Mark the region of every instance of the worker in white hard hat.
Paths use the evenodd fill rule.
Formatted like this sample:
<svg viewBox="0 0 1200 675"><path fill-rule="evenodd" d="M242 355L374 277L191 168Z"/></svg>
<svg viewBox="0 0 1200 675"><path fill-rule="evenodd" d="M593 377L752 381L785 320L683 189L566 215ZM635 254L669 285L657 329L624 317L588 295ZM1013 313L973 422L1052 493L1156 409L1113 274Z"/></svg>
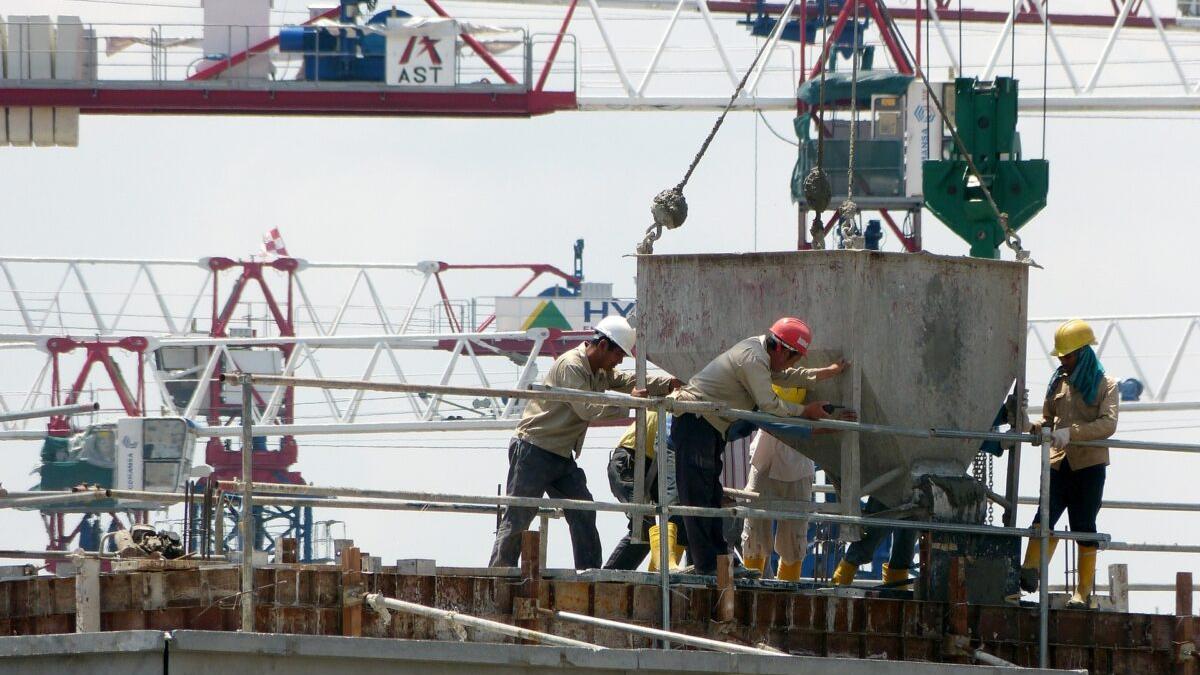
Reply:
<svg viewBox="0 0 1200 675"><path fill-rule="evenodd" d="M1055 348L1051 355L1059 358L1060 364L1052 376L1044 400L1042 418L1029 425L1030 433L1040 434L1043 427L1051 429L1050 526L1054 526L1065 509L1068 513L1071 532L1097 532L1096 519L1102 500L1109 455L1108 448L1073 445L1077 442L1099 440L1111 437L1117 429L1119 398L1117 382L1106 374L1092 347L1097 344L1092 328L1083 320L1073 319L1061 325L1055 333ZM1078 546L1078 585L1067 607L1088 608L1092 606L1097 550L1096 542L1079 541ZM1030 538L1020 575L1020 588L1029 593L1037 591L1040 580L1041 539ZM1057 544L1057 538L1051 538L1047 558L1052 557ZM1032 526L1037 529L1043 515L1039 509Z"/></svg>
<svg viewBox="0 0 1200 675"><path fill-rule="evenodd" d="M506 493L511 496L540 498L547 494L554 498L592 500L583 470L576 464L590 420L628 416L628 408L594 404L530 400L509 446L509 465ZM594 326L595 334L591 339L557 358L544 379L545 386L596 392L612 390L630 393L635 396L664 395L680 385L679 381L663 376L647 377L647 389L635 389L635 375L614 369L635 349L635 331L624 318L609 316ZM512 567L517 565L520 552L520 537L536 514L536 508L510 506L505 508L490 560L490 566ZM593 511L566 510L564 514L571 536L576 570L601 567L601 546Z"/></svg>

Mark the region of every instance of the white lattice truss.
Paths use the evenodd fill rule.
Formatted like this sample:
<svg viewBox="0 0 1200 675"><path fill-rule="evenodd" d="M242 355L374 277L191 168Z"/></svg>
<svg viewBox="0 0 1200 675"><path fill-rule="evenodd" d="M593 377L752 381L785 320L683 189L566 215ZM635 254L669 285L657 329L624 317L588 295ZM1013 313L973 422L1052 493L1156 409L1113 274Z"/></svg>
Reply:
<svg viewBox="0 0 1200 675"><path fill-rule="evenodd" d="M1135 377L1143 384L1146 403L1122 403L1122 409L1165 410L1188 410L1200 408L1200 402L1173 399L1170 395L1178 373L1189 360L1195 360L1195 355L1189 353L1188 348L1200 320L1200 315L1188 314L1163 314L1159 315L1083 317L1096 329L1098 341L1096 352L1102 359L1106 355L1128 359L1131 372L1123 375ZM1039 318L1030 320L1027 331L1031 370L1034 363L1043 360L1050 372L1058 366L1057 360L1050 355L1054 342L1054 331L1066 318ZM1148 331L1153 331L1158 339L1165 339L1174 331L1178 331L1175 349L1163 355L1168 363L1161 375L1153 376L1154 371L1146 362L1149 349L1138 344L1146 341ZM1131 331L1138 335L1131 340Z"/></svg>
<svg viewBox="0 0 1200 675"><path fill-rule="evenodd" d="M199 386L186 405L177 406L167 391L168 375L153 366L154 350L171 347L199 347L209 349L203 366L174 374L175 379L208 382L223 362L227 370L237 348L295 345L282 367L282 374L324 377L319 352L330 349L359 359L358 379L379 378L408 383L397 351L426 351L425 363L447 354L436 383L447 384L463 370L478 386L493 387L496 363L510 363L512 372L494 386L527 387L537 375L536 363L551 333L543 328L506 332L418 331L417 313L429 311L427 326L438 327L453 308L443 295L427 309L420 308L431 281L440 268L438 263L392 264L303 263L295 274L296 312L308 320L296 322L297 330L311 334L298 337L196 337L188 330L205 310L212 294L212 274L202 261L108 259L0 258L0 296L12 301L0 305L0 318L24 330L0 333L0 353L5 361L42 359L31 385L15 387L15 382L0 382L0 412L28 410L49 404L52 357L46 350L46 341L55 336L107 339L139 334L151 340L140 365L132 354L125 360L150 372L164 412L194 419L204 406L208 388ZM321 390L326 411L307 415L340 424L356 424L365 396L360 390L341 402L328 390ZM443 419L444 397L401 396L416 423L433 423ZM518 401L491 400L475 403L482 420L515 420L521 409ZM285 388L276 387L264 395L265 407L256 416L256 422L278 418ZM395 284L381 285L378 274L414 273L415 291L405 299ZM306 279L341 298L337 305L317 305L305 285ZM42 422L25 420L5 424L4 431L34 429ZM31 276L54 290L32 290L17 281ZM124 291L95 290L114 286L114 272L126 285ZM135 328L124 325L132 316L143 323ZM494 373L490 376L480 357L488 357ZM336 281L328 277L332 271L340 273ZM352 313L362 321L347 321ZM469 423L451 427L474 428ZM163 278L175 271L169 283Z"/></svg>

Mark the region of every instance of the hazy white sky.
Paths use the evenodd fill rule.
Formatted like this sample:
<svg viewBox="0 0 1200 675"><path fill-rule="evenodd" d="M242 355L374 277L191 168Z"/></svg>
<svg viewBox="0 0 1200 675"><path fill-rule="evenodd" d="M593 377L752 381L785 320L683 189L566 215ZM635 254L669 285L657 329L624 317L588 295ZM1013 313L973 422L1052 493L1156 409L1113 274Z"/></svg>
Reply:
<svg viewBox="0 0 1200 675"><path fill-rule="evenodd" d="M0 182L7 196L0 222L3 255L171 258L249 254L267 227L280 226L293 255L323 261L549 262L569 267L571 241L584 236L588 278L613 282L618 296L634 293L632 250L649 221L648 205L655 192L675 184L713 121L714 113L561 113L530 120L171 117L84 117L78 148L5 149L0 158ZM1021 235L1043 269L1031 272L1030 316L1143 314L1193 312L1189 219L1196 182L1193 158L1200 138L1193 114L1180 119L1081 117L1048 119L1046 154L1052 165L1049 206ZM691 213L685 228L665 235L655 249L660 253L746 251L789 249L795 243L795 216L787 189L795 149L776 139L749 113L732 114L687 189ZM302 441L301 471L313 483L487 494L505 477L505 434ZM447 565L482 565L491 547L490 517L339 512L319 515L349 520L350 534L363 548L388 560L427 556ZM1193 500L1194 460L1185 455L1115 451L1106 495L1111 499ZM136 8L95 3L6 0L2 13L76 14L97 20L200 21L200 11ZM1119 541L1192 542L1182 533L1195 531L1194 515L1104 511L1099 523ZM1195 414L1125 416L1119 435L1140 439L1194 441ZM1172 581L1174 571L1194 568L1195 556L1105 554L1100 564L1129 561L1131 582ZM601 429L590 433L583 464L596 498L609 499L604 465L616 433ZM37 444L8 443L0 479L6 487L24 488L37 461ZM12 548L39 548L43 543L36 515L4 513L0 517ZM1152 327L1141 336L1160 377L1180 332ZM965 253L967 247L927 215L925 247L938 253ZM1040 155L1042 120L1026 114L1021 125L1027 155ZM986 58L991 27L968 28L968 62ZM571 559L564 525L554 525L549 565L562 567ZM460 295L490 295L509 291L482 277L461 279ZM1183 368L1176 380L1177 398L1195 400L1199 372ZM1147 40L1123 53L1127 61L1160 59L1161 46ZM600 516L606 550L621 535L622 517ZM753 45L730 17L722 17L722 34L744 49ZM1171 608L1168 595L1136 595L1136 609ZM1040 64L1040 40L1023 41L1018 61ZM0 352L0 373L24 371L13 352ZM1034 454L1025 455L1025 494L1035 490ZM788 113L769 113L768 120L782 132L792 127ZM434 449L347 446L422 445L478 446ZM1030 382L1045 381L1044 363L1032 363ZM0 377L0 390L29 385ZM1079 38L1080 50L1096 48L1094 37Z"/></svg>

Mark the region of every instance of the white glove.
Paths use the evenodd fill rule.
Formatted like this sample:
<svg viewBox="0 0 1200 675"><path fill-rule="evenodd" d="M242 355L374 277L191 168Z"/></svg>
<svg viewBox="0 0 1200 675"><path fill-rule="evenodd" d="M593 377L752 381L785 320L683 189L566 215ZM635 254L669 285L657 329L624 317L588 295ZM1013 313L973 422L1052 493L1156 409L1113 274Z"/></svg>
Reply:
<svg viewBox="0 0 1200 675"><path fill-rule="evenodd" d="M1061 449L1068 445L1070 441L1070 427L1060 428L1054 430L1051 435L1051 446L1056 449Z"/></svg>

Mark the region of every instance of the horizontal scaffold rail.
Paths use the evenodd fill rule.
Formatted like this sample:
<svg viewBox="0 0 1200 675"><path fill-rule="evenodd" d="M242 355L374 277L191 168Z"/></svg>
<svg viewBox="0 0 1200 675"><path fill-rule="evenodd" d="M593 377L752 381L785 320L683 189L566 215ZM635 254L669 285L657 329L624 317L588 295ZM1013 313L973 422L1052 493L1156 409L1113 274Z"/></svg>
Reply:
<svg viewBox="0 0 1200 675"><path fill-rule="evenodd" d="M299 485L253 482L252 486L257 504L258 495L290 495L333 498L344 497L419 501L423 502L525 507L650 515L665 511L671 514L697 517L765 519L770 520L804 520L842 525L873 526L961 533L998 534L1021 537L1037 536L1033 529L895 519L866 516L852 516L815 512L805 509L788 510L745 507L709 507L670 505L664 507L646 503L618 503L564 499L486 495L471 495ZM1060 531L1053 531L1052 536L1066 539L1105 542L1110 538L1106 534ZM239 481L220 481L219 486L229 494L242 491L245 484Z"/></svg>
<svg viewBox="0 0 1200 675"><path fill-rule="evenodd" d="M1035 434L929 428L924 429L826 419L789 418L731 408L715 402L682 401L671 398L635 397L627 394L610 392L603 393L535 385L528 389L510 389L405 383L390 383L343 379L287 377L270 375L246 374L252 384L403 393L425 393L437 395L486 396L531 400L535 399L571 403L589 403L645 409L659 409L675 413L707 413L754 422L793 424L813 428L929 439L993 440L1003 442L1039 444L1045 439ZM1194 453L1200 453L1200 444L1189 444L1135 441L1109 438L1102 441L1079 441L1071 444L1078 446ZM227 384L240 384L243 373L230 373L225 376ZM265 427L254 426L255 434Z"/></svg>

